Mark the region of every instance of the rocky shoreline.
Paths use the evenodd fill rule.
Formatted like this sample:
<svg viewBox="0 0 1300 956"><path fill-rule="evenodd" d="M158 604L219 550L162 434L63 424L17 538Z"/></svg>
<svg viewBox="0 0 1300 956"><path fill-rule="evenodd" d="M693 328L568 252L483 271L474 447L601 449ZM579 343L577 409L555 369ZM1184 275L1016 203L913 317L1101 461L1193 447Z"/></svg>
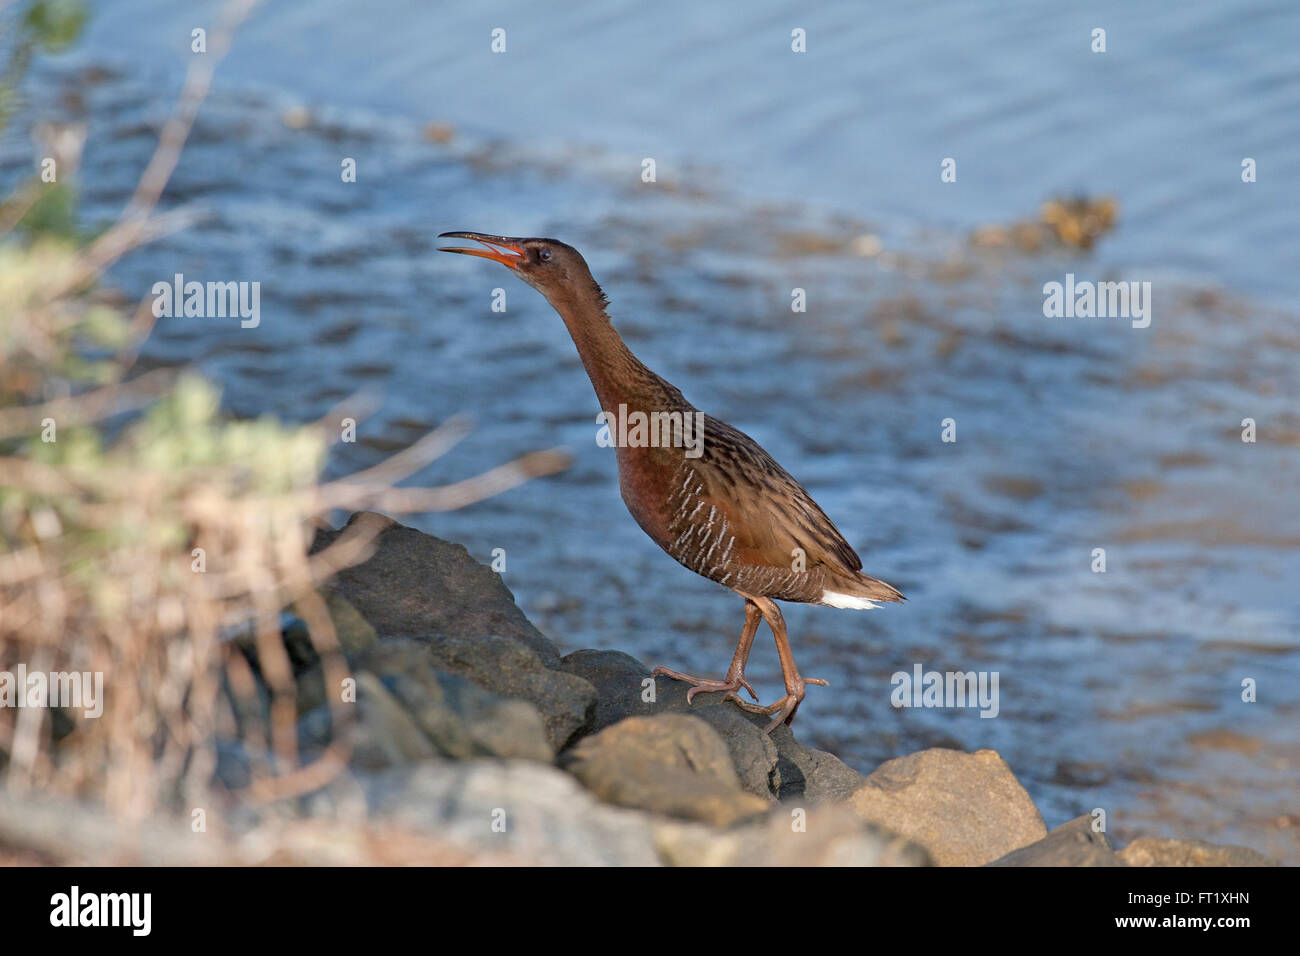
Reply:
<svg viewBox="0 0 1300 956"><path fill-rule="evenodd" d="M1051 830L1004 760L996 752L931 749L893 759L864 776L831 754L804 747L784 725L768 736L762 722L715 695L701 695L688 708L682 683L650 676L650 667L618 650L579 650L565 655L524 617L498 574L473 559L465 549L372 513L356 513L348 523L368 522L377 533L372 557L339 573L328 588L328 605L357 684L349 770L300 802L301 813L316 820L394 824L455 848L466 862L623 865L921 865L1076 866L1265 865L1272 861L1248 849L1187 840L1139 839L1117 852L1086 815ZM304 753L320 752L332 735L321 665L304 637L286 633L297 672L300 744ZM228 752L217 771L227 786L238 790L248 774L237 752ZM336 541L343 529L318 532L313 553Z"/></svg>

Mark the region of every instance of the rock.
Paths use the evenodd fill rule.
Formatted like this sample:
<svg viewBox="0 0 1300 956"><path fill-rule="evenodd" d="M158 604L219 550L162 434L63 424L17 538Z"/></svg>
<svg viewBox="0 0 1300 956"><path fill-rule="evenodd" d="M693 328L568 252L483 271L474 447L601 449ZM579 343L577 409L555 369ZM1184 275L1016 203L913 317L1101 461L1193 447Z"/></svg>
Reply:
<svg viewBox="0 0 1300 956"><path fill-rule="evenodd" d="M692 715L711 725L728 749L733 767L744 790L770 801L775 800L773 781L778 761L778 749L763 729L767 718L752 722L745 713L733 705L701 707Z"/></svg>
<svg viewBox="0 0 1300 956"><path fill-rule="evenodd" d="M929 855L918 845L858 819L846 806L826 805L809 811L800 819L792 815L797 808L773 809L765 818L720 831L697 823L665 822L655 827L655 838L661 857L672 866L931 866Z"/></svg>
<svg viewBox="0 0 1300 956"><path fill-rule="evenodd" d="M227 740L218 740L216 748L216 766L214 770L214 778L222 786L230 790L239 790L249 785L251 781L251 768L246 749L241 741Z"/></svg>
<svg viewBox="0 0 1300 956"><path fill-rule="evenodd" d="M434 746L416 722L374 674L363 671L356 674L358 719L353 729L352 765L360 768L373 770L406 764L435 756Z"/></svg>
<svg viewBox="0 0 1300 956"><path fill-rule="evenodd" d="M321 659L306 622L299 616L286 612L281 615L281 637L295 680L296 711L300 717L324 705L326 697ZM378 642L376 631L347 600L337 594L326 592L322 595L335 630L335 636L343 653L356 653ZM236 637L235 644L241 648L255 674L261 677L262 668L255 635L250 630Z"/></svg>
<svg viewBox="0 0 1300 956"><path fill-rule="evenodd" d="M660 703L658 683L662 678L656 680L655 701L647 702L643 698L646 687L643 682L650 678L650 667L622 651L586 649L573 652L564 657L559 666L565 672L584 679L596 689L597 701L588 732L595 733L629 716L649 716L666 711Z"/></svg>
<svg viewBox="0 0 1300 956"><path fill-rule="evenodd" d="M476 640L429 637L385 639L352 659L354 670L368 670L380 676L389 687L397 688L400 677L414 678L423 690L419 693L409 686L409 707L472 708L479 718L490 712L511 722L515 732L531 736L518 721L527 721L520 711L489 706L488 699L528 705L540 718L548 757L542 758L530 743L517 753L496 755L552 760L554 753L588 722L594 703L594 690L574 676L545 668L530 649L509 638L491 637ZM431 710L425 714L435 738L450 748L446 756L467 756L456 742L456 732ZM464 681L484 695L465 695L450 679ZM481 744L498 731L488 728Z"/></svg>
<svg viewBox="0 0 1300 956"><path fill-rule="evenodd" d="M305 762L317 760L333 740L333 718L328 706L322 705L299 717L297 726L299 757ZM234 781L240 779L236 774L238 765L232 766L224 772L221 761L218 765L220 777L227 786L237 790ZM248 786L247 773L244 780L238 786ZM247 767L247 759L245 755L243 762Z"/></svg>
<svg viewBox="0 0 1300 956"><path fill-rule="evenodd" d="M345 653L357 653L377 643L378 637L376 630L353 605L338 593L327 593L325 597L327 608L335 629L337 640Z"/></svg>
<svg viewBox="0 0 1300 956"><path fill-rule="evenodd" d="M322 667L318 666L295 676L295 690L296 712L300 718L326 705L327 703L324 673Z"/></svg>
<svg viewBox="0 0 1300 956"><path fill-rule="evenodd" d="M390 825L415 829L471 851L478 863L508 861L536 865L577 866L651 866L659 863L649 819L643 815L602 805L567 774L551 766L534 762L476 760L463 762L433 762L376 775L362 781L369 816Z"/></svg>
<svg viewBox="0 0 1300 956"><path fill-rule="evenodd" d="M1116 855L1130 866L1144 867L1151 866L1184 867L1218 866L1223 867L1258 866L1279 866L1279 862L1248 848L1229 845L1218 845L1198 840L1155 838L1136 839Z"/></svg>
<svg viewBox="0 0 1300 956"><path fill-rule="evenodd" d="M790 728L784 724L777 727L769 737L779 753L774 778L774 789L781 801L798 800L814 803L847 799L867 781L865 776L849 767L832 754L806 747L798 742ZM759 726L765 726L766 718L754 717Z"/></svg>
<svg viewBox="0 0 1300 956"><path fill-rule="evenodd" d="M970 753L934 748L885 762L866 778L866 782L850 796L849 803L860 818L911 839L925 847L938 866L982 865L1044 838L1047 832L1042 817L1003 759L991 749Z"/></svg>
<svg viewBox="0 0 1300 956"><path fill-rule="evenodd" d="M400 654L401 645L384 647L369 655L371 668L357 669L357 720L349 727L353 767L369 770L384 769L422 760L438 755L460 759L482 756L539 760L550 764L554 755L541 717L535 708L524 701L503 699L457 676L435 670L424 656ZM299 721L299 746L305 756L315 757L331 742L333 719L328 707L322 705ZM416 645L411 648L418 653L426 650Z"/></svg>
<svg viewBox="0 0 1300 956"><path fill-rule="evenodd" d="M765 800L743 790L726 744L710 725L698 717L678 714L664 714L652 717L631 717L582 740L562 760L562 765L599 798L606 802L724 826L764 812L769 804Z"/></svg>
<svg viewBox="0 0 1300 956"><path fill-rule="evenodd" d="M1044 839L1008 854L988 864L990 866L1067 866L1086 867L1127 865L1113 850L1105 834L1092 829L1092 816L1085 814L1050 831Z"/></svg>
<svg viewBox="0 0 1300 956"><path fill-rule="evenodd" d="M560 669L585 679L595 687L598 695L595 712L588 732L595 733L630 716L649 716L677 712L699 717L716 730L728 748L743 789L766 799L772 796L772 775L777 759L777 751L770 738L762 731L763 722L749 720L744 712L729 703L724 705L720 694L699 695L689 706L684 698L689 685L663 677L654 678L655 692L653 701L645 700L646 680L650 679L650 668L630 655L618 651L589 649L572 652L562 660Z"/></svg>
<svg viewBox="0 0 1300 956"><path fill-rule="evenodd" d="M559 650L527 620L498 574L473 559L465 548L402 525L385 516L372 512L355 512L342 530L319 530L310 550L314 554L333 544L351 530L376 532L372 557L362 563L339 570L329 588L346 599L375 630L381 638L438 634L474 637L496 635L512 638L531 648L547 668L559 666Z"/></svg>
<svg viewBox="0 0 1300 956"><path fill-rule="evenodd" d="M522 700L506 699L483 689L461 677L429 668L417 673L389 675L383 681L443 756L458 759L487 756L509 759L529 759L550 763L554 756L543 719L534 706Z"/></svg>
<svg viewBox="0 0 1300 956"><path fill-rule="evenodd" d="M412 639L421 649L420 656L436 669L459 675L500 696L529 702L542 715L551 749L558 752L589 725L596 706L597 693L588 682L572 674L548 668L532 648L512 638L496 635L476 637L447 635ZM380 644L386 648L394 646L394 642L386 641Z"/></svg>
<svg viewBox="0 0 1300 956"><path fill-rule="evenodd" d="M651 678L651 668L622 651L586 649L573 652L563 658L560 667L567 672L583 678L598 689L599 701L590 729L594 733L630 716L650 716L676 712L694 714L706 707L722 705L724 694L701 694L689 705L685 699L691 685L665 676L653 677L654 693L651 700L645 700L646 680ZM729 708L742 712L728 703Z"/></svg>

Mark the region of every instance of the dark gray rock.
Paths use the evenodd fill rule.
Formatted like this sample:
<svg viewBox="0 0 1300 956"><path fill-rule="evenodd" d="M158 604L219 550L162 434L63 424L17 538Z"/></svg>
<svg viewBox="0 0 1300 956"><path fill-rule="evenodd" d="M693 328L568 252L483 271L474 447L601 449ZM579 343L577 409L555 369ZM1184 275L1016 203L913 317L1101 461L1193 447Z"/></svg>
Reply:
<svg viewBox="0 0 1300 956"><path fill-rule="evenodd" d="M697 716L664 714L651 717L631 717L582 740L562 758L562 765L600 799L609 803L725 826L765 812L769 802L743 790L726 744L713 728Z"/></svg>
<svg viewBox="0 0 1300 956"><path fill-rule="evenodd" d="M584 679L598 689L598 704L588 733L595 733L627 717L679 713L696 714L706 708L724 705L724 695L719 693L700 694L689 705L686 699L690 684L663 676L651 678L651 668L623 651L584 649L565 655L559 668ZM725 707L743 716L743 712L726 702ZM649 692L647 681L652 681L653 693Z"/></svg>
<svg viewBox="0 0 1300 956"><path fill-rule="evenodd" d="M778 763L778 749L764 729L766 718L761 721L753 721L740 709L729 705L701 707L692 715L709 724L718 734L726 746L743 790L769 800L776 800L773 785Z"/></svg>
<svg viewBox="0 0 1300 956"><path fill-rule="evenodd" d="M846 799L866 782L866 777L829 753L806 747L796 740L789 726L782 724L772 731L770 738L777 751L778 758L773 775L773 789L781 801L795 800L812 804ZM767 718L745 714L759 727L766 726Z"/></svg>
<svg viewBox="0 0 1300 956"><path fill-rule="evenodd" d="M384 640L356 657L353 666L386 675L421 673L430 669L457 675L500 697L524 701L534 706L542 717L551 751L559 751L580 731L588 725L596 704L596 690L585 681L571 674L547 668L531 648L511 638L495 635L476 637L448 635Z"/></svg>
<svg viewBox="0 0 1300 956"><path fill-rule="evenodd" d="M648 716L665 711L659 703L658 680L652 700L647 701L646 680L650 679L650 667L622 651L586 649L573 652L564 657L559 666L562 671L583 679L593 686L597 693L597 701L587 733L595 733L629 716Z"/></svg>
<svg viewBox="0 0 1300 956"><path fill-rule="evenodd" d="M493 635L511 637L532 649L546 668L559 666L559 649L527 620L498 574L475 560L464 547L402 525L385 516L372 512L355 512L342 530L318 530L310 551L314 554L335 543L351 530L374 532L373 554L362 563L340 569L329 588L344 597L376 631L381 638L435 634L475 637Z"/></svg>
<svg viewBox="0 0 1300 956"><path fill-rule="evenodd" d="M428 646L412 639L386 641L358 654L353 673L357 683L356 720L349 723L353 767L373 770L398 766L437 755L461 759L480 756L529 759L552 762L554 755L541 714L527 701L503 698L458 676L434 668ZM305 755L317 756L333 738L333 714L322 704L299 720L299 745Z"/></svg>
<svg viewBox="0 0 1300 956"><path fill-rule="evenodd" d="M718 694L700 694L687 705L688 684L665 677L654 678L654 695L647 695L645 681L650 678L650 667L620 651L588 649L572 652L562 660L560 668L588 680L597 689L598 701L590 732L598 732L629 717L679 713L699 717L715 729L728 748L743 789L770 800L773 794L815 802L847 797L866 779L831 755L801 746L784 724L770 735L763 732L769 718L747 714Z"/></svg>
<svg viewBox="0 0 1300 956"><path fill-rule="evenodd" d="M1012 852L988 864L990 866L1062 866L1089 867L1126 866L1125 862L1117 856L1105 834L1092 829L1092 816L1085 814L1052 830L1042 840Z"/></svg>
<svg viewBox="0 0 1300 956"><path fill-rule="evenodd" d="M432 743L414 719L377 676L367 671L355 674L357 685L357 719L353 727L352 765L360 769L376 770L405 765L434 757L436 753Z"/></svg>
<svg viewBox="0 0 1300 956"><path fill-rule="evenodd" d="M1193 867L1211 866L1226 867L1253 866L1280 866L1278 862L1251 849L1232 845L1218 845L1198 840L1191 840L1156 838L1139 838L1117 853L1119 857L1130 866Z"/></svg>
<svg viewBox="0 0 1300 956"><path fill-rule="evenodd" d="M301 717L327 703L321 656L306 623L301 617L285 612L282 616L281 638L295 681L296 712ZM346 599L336 593L326 591L321 594L333 626L339 649L343 655L359 652L378 642L377 632ZM260 655L255 635L251 628L237 634L231 641L244 655L254 673L259 679L259 688L265 688Z"/></svg>
<svg viewBox="0 0 1300 956"><path fill-rule="evenodd" d="M427 736L441 755L457 759L485 756L535 760L550 763L554 756L543 719L535 707L526 701L503 698L481 688L462 677L435 670L430 667L411 674L388 674L382 680Z"/></svg>
<svg viewBox="0 0 1300 956"><path fill-rule="evenodd" d="M685 697L691 685L664 677L653 678L653 693L648 693L652 670L640 661L621 651L585 649L570 653L561 662L561 669L587 680L597 689L598 698L595 713L587 732L596 733L629 717L679 713L697 716L715 729L728 748L743 789L766 799L773 799L773 773L777 760L777 749L762 729L766 720L752 719L733 704L723 701L723 694L700 694L688 705Z"/></svg>

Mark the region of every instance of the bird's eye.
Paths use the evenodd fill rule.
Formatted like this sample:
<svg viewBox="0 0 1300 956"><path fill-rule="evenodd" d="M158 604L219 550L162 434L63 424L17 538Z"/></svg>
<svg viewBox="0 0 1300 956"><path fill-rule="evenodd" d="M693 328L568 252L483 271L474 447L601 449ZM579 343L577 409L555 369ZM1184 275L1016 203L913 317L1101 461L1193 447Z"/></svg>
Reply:
<svg viewBox="0 0 1300 956"><path fill-rule="evenodd" d="M542 248L539 252L538 259L543 262L549 262L552 258L552 251L547 248Z"/></svg>

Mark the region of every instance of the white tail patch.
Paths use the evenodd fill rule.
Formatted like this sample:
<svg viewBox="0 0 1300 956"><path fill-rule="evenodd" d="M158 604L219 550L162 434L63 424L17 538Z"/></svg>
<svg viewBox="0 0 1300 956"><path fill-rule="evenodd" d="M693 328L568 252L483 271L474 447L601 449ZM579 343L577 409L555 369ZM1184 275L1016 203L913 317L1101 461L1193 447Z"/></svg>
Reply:
<svg viewBox="0 0 1300 956"><path fill-rule="evenodd" d="M875 609L880 606L869 599L861 597L845 594L824 589L821 598L821 604L838 608L849 609Z"/></svg>

